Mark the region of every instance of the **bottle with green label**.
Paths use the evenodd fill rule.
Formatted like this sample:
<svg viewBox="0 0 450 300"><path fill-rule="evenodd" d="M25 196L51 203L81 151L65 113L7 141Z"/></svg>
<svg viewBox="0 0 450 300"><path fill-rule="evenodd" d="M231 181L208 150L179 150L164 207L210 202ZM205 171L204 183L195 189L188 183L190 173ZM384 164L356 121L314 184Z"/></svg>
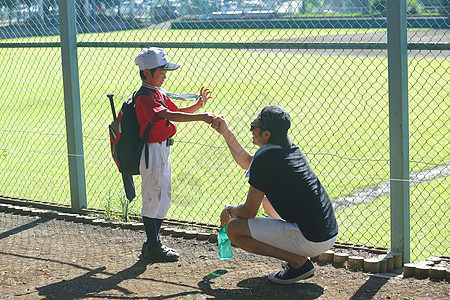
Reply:
<svg viewBox="0 0 450 300"><path fill-rule="evenodd" d="M222 260L227 259L231 259L232 257L232 248L231 243L226 233L226 225L222 225L224 226L220 226L218 237L217 236L218 244L219 258Z"/></svg>

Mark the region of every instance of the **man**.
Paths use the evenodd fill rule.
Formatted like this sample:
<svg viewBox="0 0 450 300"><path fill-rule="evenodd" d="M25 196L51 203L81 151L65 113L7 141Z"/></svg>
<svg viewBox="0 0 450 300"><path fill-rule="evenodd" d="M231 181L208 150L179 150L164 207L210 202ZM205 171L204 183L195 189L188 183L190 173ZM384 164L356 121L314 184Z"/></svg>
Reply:
<svg viewBox="0 0 450 300"><path fill-rule="evenodd" d="M179 108L169 97L182 97L166 92L162 87L168 72L178 69L180 65L169 62L164 49L151 47L140 52L134 60L139 69L142 85L140 89L136 94L135 107L140 130L140 134L142 138L148 123L153 124L147 138L147 144L144 148L141 157L139 170L142 177L142 208L141 213L147 238L142 247L142 257L151 262L169 262L178 260L179 256L177 251L162 244L159 238L160 228L171 204L171 177L170 150L176 130L175 122L201 121L211 125L214 115L210 113L193 114L199 109L204 106L211 97L211 91L201 87L199 100L189 107Z"/></svg>
<svg viewBox="0 0 450 300"><path fill-rule="evenodd" d="M212 125L224 138L235 161L243 168L248 170L247 174L250 186L245 203L234 207L227 205L222 212L220 217L222 225L227 224L227 233L232 243L242 249L252 253L277 258L285 261L282 271L269 273L268 280L280 284L289 284L313 276L315 269L308 257L316 256L332 247L337 238L338 228L331 202L323 186L310 167L306 159L298 147L291 143L287 133L291 123L290 115L280 106L266 106L251 124L253 143L261 148L253 156L240 144L222 116L215 117ZM256 217L261 204L270 218Z"/></svg>

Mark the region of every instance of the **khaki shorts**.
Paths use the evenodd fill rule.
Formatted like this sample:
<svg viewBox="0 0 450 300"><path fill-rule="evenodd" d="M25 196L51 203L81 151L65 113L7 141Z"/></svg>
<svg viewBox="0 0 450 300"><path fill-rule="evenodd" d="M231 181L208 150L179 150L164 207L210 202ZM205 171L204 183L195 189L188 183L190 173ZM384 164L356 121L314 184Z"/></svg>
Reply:
<svg viewBox="0 0 450 300"><path fill-rule="evenodd" d="M306 239L300 230L297 224L278 219L270 218L257 217L255 218L248 219L248 224L250 231L252 237L261 242L298 255L309 257L314 257L330 249L334 244L338 236L336 236L326 241L320 242L313 242Z"/></svg>

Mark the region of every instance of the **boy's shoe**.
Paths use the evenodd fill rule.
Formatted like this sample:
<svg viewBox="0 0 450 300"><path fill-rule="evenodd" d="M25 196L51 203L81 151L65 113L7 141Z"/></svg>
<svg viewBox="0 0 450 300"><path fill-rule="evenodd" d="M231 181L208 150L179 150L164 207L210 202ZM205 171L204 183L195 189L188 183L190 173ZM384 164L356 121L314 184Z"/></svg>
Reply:
<svg viewBox="0 0 450 300"><path fill-rule="evenodd" d="M170 251L177 255L179 258L179 253L174 249L166 246L160 243L160 244L158 245L166 251Z"/></svg>
<svg viewBox="0 0 450 300"><path fill-rule="evenodd" d="M273 272L268 275L268 279L273 282L279 284L290 284L295 282L301 280L309 278L313 276L315 272L314 266L309 259L303 266L295 270L290 264L286 264L281 271L277 272Z"/></svg>
<svg viewBox="0 0 450 300"><path fill-rule="evenodd" d="M155 247L151 248L149 248L144 242L141 252L144 259L151 262L174 262L178 260L179 256L179 255L175 250L165 246L161 244Z"/></svg>
<svg viewBox="0 0 450 300"><path fill-rule="evenodd" d="M177 255L179 258L179 254L175 249L165 246L167 245L164 245L160 242L159 242L157 247L160 247L164 249L162 250L169 251L170 251ZM141 253L143 257L148 247L147 243L145 241L142 246Z"/></svg>

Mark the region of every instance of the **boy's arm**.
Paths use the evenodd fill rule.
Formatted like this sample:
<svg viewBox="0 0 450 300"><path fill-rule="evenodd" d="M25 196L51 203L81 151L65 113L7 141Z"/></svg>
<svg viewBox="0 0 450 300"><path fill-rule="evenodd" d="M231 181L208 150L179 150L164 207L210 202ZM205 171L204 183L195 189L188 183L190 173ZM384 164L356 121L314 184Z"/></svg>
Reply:
<svg viewBox="0 0 450 300"><path fill-rule="evenodd" d="M196 112L198 110L204 105L200 99L197 103L191 106L180 108L179 107L178 112L189 113L191 114Z"/></svg>
<svg viewBox="0 0 450 300"><path fill-rule="evenodd" d="M246 170L248 170L253 159L253 155L248 152L237 139L233 132L229 128L225 119L222 115L214 118L212 126L217 131L223 136L231 153L233 158L240 167Z"/></svg>
<svg viewBox="0 0 450 300"><path fill-rule="evenodd" d="M177 111L178 112L173 112L168 110L164 110L157 113L158 116L171 121L178 122L202 121L211 124L213 120L214 115L211 113L194 114L181 112Z"/></svg>

